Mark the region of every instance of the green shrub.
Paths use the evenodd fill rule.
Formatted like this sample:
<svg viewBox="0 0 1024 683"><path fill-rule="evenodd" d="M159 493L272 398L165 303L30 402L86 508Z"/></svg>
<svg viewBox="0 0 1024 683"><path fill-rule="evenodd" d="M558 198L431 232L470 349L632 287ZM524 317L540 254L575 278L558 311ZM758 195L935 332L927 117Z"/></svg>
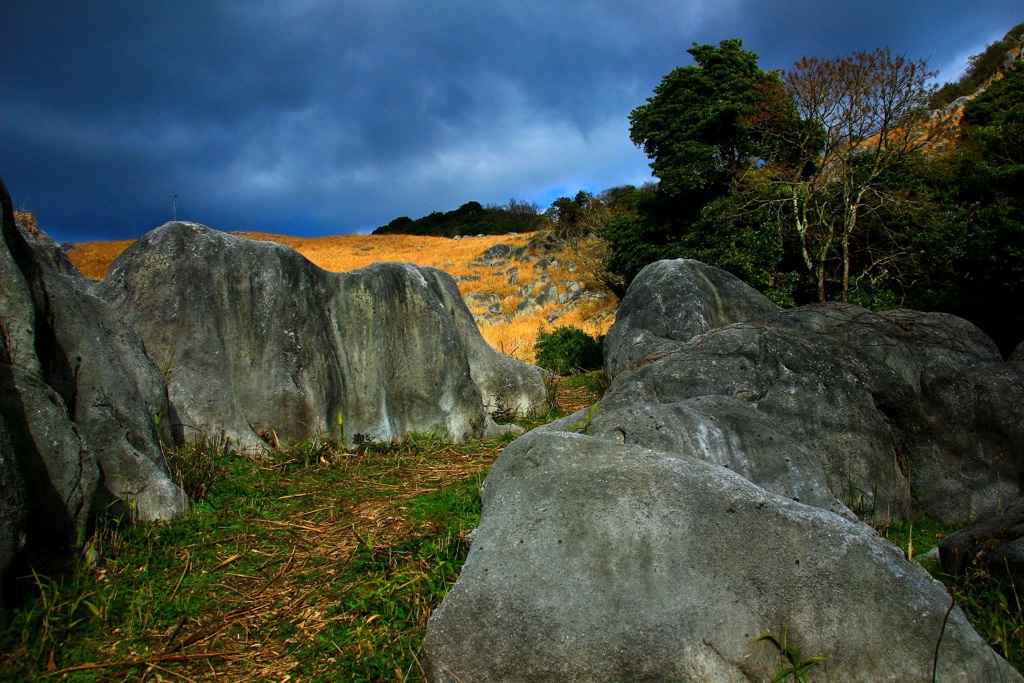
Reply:
<svg viewBox="0 0 1024 683"><path fill-rule="evenodd" d="M601 368L603 363L602 346L602 339L596 339L586 334L583 330L573 327L558 327L552 333L539 332L535 347L537 365L558 375L571 375Z"/></svg>

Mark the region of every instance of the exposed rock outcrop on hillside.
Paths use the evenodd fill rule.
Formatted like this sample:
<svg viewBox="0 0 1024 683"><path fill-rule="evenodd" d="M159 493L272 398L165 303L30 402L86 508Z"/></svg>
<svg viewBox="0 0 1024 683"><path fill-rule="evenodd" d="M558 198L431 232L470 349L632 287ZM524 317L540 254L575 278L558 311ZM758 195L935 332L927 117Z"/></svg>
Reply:
<svg viewBox="0 0 1024 683"><path fill-rule="evenodd" d="M129 320L144 340L148 353L164 368L178 422L192 428L221 432L247 447L260 445L260 432L274 430L280 435L300 438L343 431L350 441L356 437L384 441L418 431L439 431L460 441L498 431L484 405L495 405L495 399L525 415L547 410L541 370L506 358L486 347L450 277L440 271L406 264L381 263L348 273L327 273L287 247L223 234L197 224L174 222L148 233L120 256L96 291Z"/></svg>
<svg viewBox="0 0 1024 683"><path fill-rule="evenodd" d="M818 672L823 680L932 680L962 681L1023 679L985 645L957 608L945 619L951 600L944 588L851 513L886 521L918 509L951 522L965 522L1019 496L1024 462L1024 420L1017 409L1024 397L1024 364L1002 362L989 339L965 320L902 310L880 314L836 304L781 312L723 272L695 262L673 261L644 269L622 301L618 321L606 339L606 365L614 383L597 407L531 432L507 447L484 482L482 518L462 575L430 620L424 646L427 676L434 681L773 680L780 653L756 636L769 631L797 646L804 657L826 657Z"/></svg>

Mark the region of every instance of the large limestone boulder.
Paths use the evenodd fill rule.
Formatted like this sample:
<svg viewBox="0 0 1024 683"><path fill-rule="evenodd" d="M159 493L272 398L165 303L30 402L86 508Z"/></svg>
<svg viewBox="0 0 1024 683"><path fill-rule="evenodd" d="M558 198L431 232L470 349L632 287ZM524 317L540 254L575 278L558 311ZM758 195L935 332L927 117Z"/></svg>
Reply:
<svg viewBox="0 0 1024 683"><path fill-rule="evenodd" d="M1021 363L1002 363L992 344L975 326L950 316L903 311L878 314L842 304L772 312L745 322L707 322L692 311L721 310L719 292L737 289L728 284L674 301L664 280L649 288L644 273L637 278L646 296L624 298L627 333L608 335L616 378L600 404L529 433L503 451L484 483L482 518L461 576L428 625L424 647L426 675L432 681L774 680L780 653L758 634L784 635L806 657L825 657L814 680L1022 680L973 630L943 588L853 514L884 520L907 516L914 504L949 521L964 520L1019 494L1021 450ZM650 271L695 270L675 261ZM628 303L660 314L632 317ZM666 321L674 310L698 322Z"/></svg>
<svg viewBox="0 0 1024 683"><path fill-rule="evenodd" d="M600 439L698 458L732 470L771 493L854 518L852 514L830 489L828 475L816 454L782 431L765 415L744 400L718 395L665 403L620 401L614 406L598 406L585 432ZM582 416L559 427L565 432L580 420Z"/></svg>
<svg viewBox="0 0 1024 683"><path fill-rule="evenodd" d="M117 258L97 292L129 320L144 340L148 354L163 369L179 424L226 435L246 447L260 446L261 431L297 438L326 434L385 441L416 431L439 431L460 441L498 431L484 406L501 392L514 398L522 413L546 411L542 375L538 369L511 361L487 348L449 277L438 271L405 264L378 264L350 273L336 274L323 271L289 248L221 233L197 224L174 222L150 232Z"/></svg>
<svg viewBox="0 0 1024 683"><path fill-rule="evenodd" d="M958 371L939 376L925 383L922 399L926 420L921 428L908 430L907 452L919 509L948 523L964 524L995 512L1024 494L1024 406L1024 364L993 362L974 367L965 366Z"/></svg>
<svg viewBox="0 0 1024 683"><path fill-rule="evenodd" d="M687 294L679 301L664 283L664 272L693 271L688 262L672 261L636 277L644 297L625 296L618 318L626 321L628 334L611 331L606 340L606 357L632 358L628 368L621 369L611 392L594 414L595 425L606 419L616 422L604 436L629 435L626 442L665 449L665 437L685 438L691 426L670 419L651 431L644 420L631 420L627 408L664 411L661 407L713 396L741 402L784 437L787 445L805 448L824 469L831 494L862 515L882 519L907 515L912 494L919 510L950 524L964 524L1020 496L1024 467L1024 417L1017 408L1024 399L1024 365L1003 362L995 344L972 323L947 314L900 310L876 313L852 305L824 304L771 312L749 322L728 324L695 336L687 336L702 325L686 323L696 311L718 308L719 293ZM714 417L728 425L729 445L709 448L707 460L724 464L742 451L747 460L737 471L750 473L751 480L765 486L764 472L775 471L775 465L754 465L778 450L762 448L761 429L734 409ZM787 463L814 480L818 469L807 470L807 459ZM770 490L797 498L791 482ZM679 310L684 323L671 322L671 310ZM655 299L660 316L646 316ZM715 291L734 291L740 287L734 282ZM732 276L717 270L716 277L726 283ZM633 315L634 304L644 315Z"/></svg>
<svg viewBox="0 0 1024 683"><path fill-rule="evenodd" d="M548 430L522 436L502 453L485 481L483 515L461 577L431 618L424 643L424 665L429 681L773 681L780 655L768 642L756 642L759 633L784 634L803 655L827 658L812 674L815 681L934 680L950 681L1021 681L1021 677L987 647L956 607L948 614L951 599L942 587L864 524L771 494L727 469L695 458L613 443L590 436Z"/></svg>
<svg viewBox="0 0 1024 683"><path fill-rule="evenodd" d="M53 330L55 346L50 349L51 359L45 376L49 385L64 398L69 416L88 444L102 474L101 505L121 501L130 506L137 517L144 520L169 519L182 515L189 508L183 492L168 476L157 424L173 413L162 376L145 352L141 338L108 304L86 291L85 281L65 277L45 266L41 271L41 281L46 293L48 327Z"/></svg>
<svg viewBox="0 0 1024 683"><path fill-rule="evenodd" d="M760 413L769 428L789 438L778 447L792 449L791 441L810 451L818 465L805 473L807 477L822 469L831 494L858 513L879 519L903 518L910 512L910 483L905 461L896 455L901 452L901 435L892 427L889 416L910 415L918 408L911 388L883 363L820 335L753 323L738 323L710 331L676 347L676 351L636 364L634 368L620 374L596 411L595 420L605 412L646 404L673 404L701 397L726 397ZM643 423L622 421L620 427L632 442L657 447L656 442L636 432ZM758 431L750 424L737 423L735 413L722 419L735 423L734 433L748 433L745 443ZM770 449L745 448L747 458L771 454ZM686 431L683 423L666 425L662 431Z"/></svg>
<svg viewBox="0 0 1024 683"><path fill-rule="evenodd" d="M723 325L754 319L778 311L779 307L764 296L726 271L689 259L657 261L645 267L634 279L622 300L616 315L616 322L605 338L605 368L611 379L633 362L650 355L669 350L678 342L684 342L697 335Z"/></svg>

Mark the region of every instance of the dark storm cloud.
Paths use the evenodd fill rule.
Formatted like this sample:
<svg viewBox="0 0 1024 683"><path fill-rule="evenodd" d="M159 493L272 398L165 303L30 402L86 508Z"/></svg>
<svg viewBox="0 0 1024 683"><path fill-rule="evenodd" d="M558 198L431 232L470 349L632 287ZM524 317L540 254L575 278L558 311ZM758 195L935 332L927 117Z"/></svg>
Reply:
<svg viewBox="0 0 1024 683"><path fill-rule="evenodd" d="M914 56L931 56L933 67L954 68L1021 20L1017 1L962 4L950 2L707 2L659 1L353 2L301 0L256 3L222 0L164 3L82 2L0 2L3 36L0 45L0 170L16 202L31 209L59 240L139 234L171 217L171 193L179 194L179 214L221 229L259 229L315 234L373 228L395 217L451 209L466 201L502 202L514 196L549 203L555 196L647 179L646 158L629 143L627 116L670 69L688 62L688 46L736 36L761 55L765 68L785 68L803 54L832 55L886 44Z"/></svg>

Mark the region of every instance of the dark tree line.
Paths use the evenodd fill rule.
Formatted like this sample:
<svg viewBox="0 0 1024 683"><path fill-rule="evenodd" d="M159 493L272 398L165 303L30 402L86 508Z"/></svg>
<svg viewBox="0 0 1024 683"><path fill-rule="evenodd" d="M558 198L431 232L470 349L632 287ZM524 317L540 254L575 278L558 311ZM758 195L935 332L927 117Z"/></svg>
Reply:
<svg viewBox="0 0 1024 683"><path fill-rule="evenodd" d="M446 212L435 212L415 220L408 217L399 217L373 231L374 235L402 234L453 237L482 234L488 235L503 234L510 232L524 232L536 230L540 221L539 207L533 203L512 199L506 205L500 206L491 205L485 206L475 201L468 202L454 210Z"/></svg>

